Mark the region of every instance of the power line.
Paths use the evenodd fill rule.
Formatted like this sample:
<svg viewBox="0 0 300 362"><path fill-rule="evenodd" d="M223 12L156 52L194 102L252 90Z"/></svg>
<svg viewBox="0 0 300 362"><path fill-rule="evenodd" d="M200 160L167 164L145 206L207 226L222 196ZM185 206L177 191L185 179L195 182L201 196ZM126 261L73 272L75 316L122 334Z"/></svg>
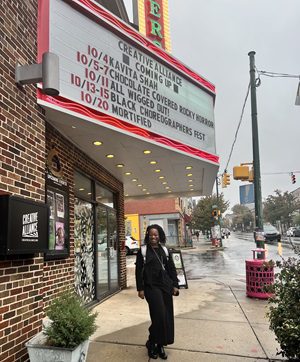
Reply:
<svg viewBox="0 0 300 362"><path fill-rule="evenodd" d="M262 175L273 175L282 174L286 174L291 175L293 172L293 174L298 173L300 173L300 171L287 171L289 172L285 171L287 172L276 172L262 173Z"/></svg>
<svg viewBox="0 0 300 362"><path fill-rule="evenodd" d="M298 78L300 81L300 75L296 75L285 73L281 73L271 72L262 70L258 70L256 67L256 71L258 75L258 77L256 80L256 87L258 87L259 86L261 82L259 76L262 75L272 77L293 78ZM247 92L242 109L242 110L240 118L235 134L234 140L232 144L231 149L226 166L224 171L226 172L233 152L234 146L236 142L238 134L241 124L243 117L246 104L249 95L250 87L250 83L249 81ZM278 173L263 173L263 175L280 174L291 174L291 172L282 172ZM292 173L300 173L300 171L295 171Z"/></svg>
<svg viewBox="0 0 300 362"><path fill-rule="evenodd" d="M247 90L247 92L242 109L242 110L239 122L236 130L234 140L231 149L228 159L225 169L225 171L227 170L232 154L235 143L237 139L237 137L239 130L243 117L246 104L249 95L250 87L250 82L249 82Z"/></svg>
<svg viewBox="0 0 300 362"><path fill-rule="evenodd" d="M296 78L300 79L300 75L296 75L284 73L269 72L269 71L258 70L256 69L258 74L270 77L274 77L291 78Z"/></svg>

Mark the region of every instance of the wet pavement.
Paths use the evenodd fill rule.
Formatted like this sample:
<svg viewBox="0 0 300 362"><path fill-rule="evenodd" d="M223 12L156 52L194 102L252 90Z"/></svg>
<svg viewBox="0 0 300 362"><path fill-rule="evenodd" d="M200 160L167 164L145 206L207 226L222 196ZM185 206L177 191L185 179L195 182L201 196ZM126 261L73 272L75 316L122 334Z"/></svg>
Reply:
<svg viewBox="0 0 300 362"><path fill-rule="evenodd" d="M205 243L207 247L200 251L197 249L182 252L187 278L188 279L198 279L207 276L218 278L224 276L230 276L236 278L245 277L245 260L252 259L252 250L255 249L255 245L254 241L238 239L234 234L227 239L223 239L223 246L222 250L215 248L210 248L211 243L203 240L202 238L198 245ZM267 252L266 259L280 260L277 245L266 244ZM282 257L286 258L294 255L293 250L290 248L283 246L282 249ZM197 248L197 241L193 243Z"/></svg>
<svg viewBox="0 0 300 362"><path fill-rule="evenodd" d="M232 362L245 361L283 361L276 353L279 347L274 335L270 329L266 314L268 307L267 300L246 297L245 266L245 259L252 259L252 250L255 246L253 242L241 240L233 235L224 241L224 248L216 250L207 242L203 239L194 244L194 248L182 250L188 282L188 289L180 289L180 296L174 299L175 325L175 343L167 347L168 361L181 362L192 362L199 361L209 362L228 361ZM134 268L135 256L128 256L127 261L127 276L128 288L111 297L94 308L99 313L97 319L97 330L91 340L86 362L103 361L122 362L149 361L145 345L148 336L149 316L147 303L137 297L134 276ZM279 259L276 246L271 245L268 249L268 258ZM293 255L292 250L283 248L283 256Z"/></svg>

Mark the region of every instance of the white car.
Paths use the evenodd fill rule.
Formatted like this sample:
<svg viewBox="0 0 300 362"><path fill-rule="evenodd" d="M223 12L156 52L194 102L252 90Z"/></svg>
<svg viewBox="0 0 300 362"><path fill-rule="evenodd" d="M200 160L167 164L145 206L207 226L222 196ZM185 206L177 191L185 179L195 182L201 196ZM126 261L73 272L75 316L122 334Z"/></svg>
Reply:
<svg viewBox="0 0 300 362"><path fill-rule="evenodd" d="M294 232L296 228L297 227L291 227L287 230L286 235L290 237L294 236Z"/></svg>
<svg viewBox="0 0 300 362"><path fill-rule="evenodd" d="M221 231L222 238L226 238L224 237L228 238L230 235L230 230L227 228L222 228Z"/></svg>
<svg viewBox="0 0 300 362"><path fill-rule="evenodd" d="M136 253L139 249L139 244L137 240L134 237L130 236L126 236L125 245L126 251L126 255L128 255Z"/></svg>

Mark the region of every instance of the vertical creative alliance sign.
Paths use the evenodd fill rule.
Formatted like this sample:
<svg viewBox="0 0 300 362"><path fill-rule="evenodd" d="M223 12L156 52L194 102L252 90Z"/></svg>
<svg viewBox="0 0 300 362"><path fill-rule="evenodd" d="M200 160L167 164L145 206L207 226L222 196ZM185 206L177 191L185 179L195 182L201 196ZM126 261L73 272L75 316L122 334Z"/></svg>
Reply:
<svg viewBox="0 0 300 362"><path fill-rule="evenodd" d="M26 213L22 215L22 234L21 241L24 242L37 242L39 237L39 232L38 228L39 220L38 212L29 212L31 213Z"/></svg>
<svg viewBox="0 0 300 362"><path fill-rule="evenodd" d="M67 2L60 0L51 0L49 12L49 51L58 54L60 61L60 96L82 106L105 114L114 118L169 139L207 152L215 155L214 91L202 86L181 71L170 66L158 56L148 51L126 34L122 34L118 29L109 28L105 22L95 20L95 16L88 16L78 11ZM89 111L83 111L87 117ZM158 10L157 6L151 10Z"/></svg>

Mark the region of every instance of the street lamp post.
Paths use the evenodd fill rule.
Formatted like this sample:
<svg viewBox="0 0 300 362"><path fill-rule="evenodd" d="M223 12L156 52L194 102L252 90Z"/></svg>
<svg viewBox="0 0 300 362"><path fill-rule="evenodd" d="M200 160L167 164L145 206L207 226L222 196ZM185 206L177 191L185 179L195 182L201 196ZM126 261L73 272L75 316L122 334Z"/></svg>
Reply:
<svg viewBox="0 0 300 362"><path fill-rule="evenodd" d="M254 180L254 186L255 208L255 220L256 230L254 235L257 248L264 248L264 238L260 237L263 230L262 198L261 191L261 177L260 168L259 145L257 116L256 86L255 71L255 52L251 50L248 54L250 62L250 75L251 97L251 105L252 127L253 158Z"/></svg>

